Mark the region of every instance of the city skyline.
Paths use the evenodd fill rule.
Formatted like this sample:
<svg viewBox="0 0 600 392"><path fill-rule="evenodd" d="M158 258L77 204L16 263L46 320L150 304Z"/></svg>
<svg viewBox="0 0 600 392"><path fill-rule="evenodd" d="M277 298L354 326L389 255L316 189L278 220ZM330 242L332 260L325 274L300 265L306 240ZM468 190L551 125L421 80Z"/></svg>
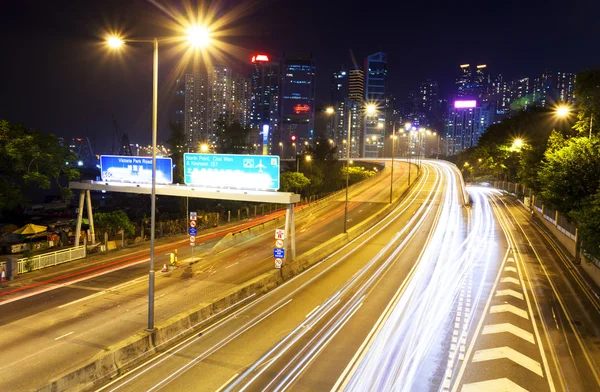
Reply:
<svg viewBox="0 0 600 392"><path fill-rule="evenodd" d="M389 92L401 101L427 78L438 82L439 96L445 96L454 83L456 63L487 64L494 73L502 73L507 80L536 75L548 69L576 72L599 63L597 54L577 48L584 44L576 37L597 30L596 26L583 21L591 13L572 7L559 13L550 7L538 8L539 4L520 5L516 21L531 19L530 31L539 31L537 38L519 34L519 29L501 33L493 28L511 10L508 4L505 12L490 13L492 6L481 6L478 12L490 15L486 23L475 20L470 27L457 27L442 38L443 27L434 26L434 21L444 20L443 10L449 11L448 17L457 17L458 12L449 5L430 12L431 22L426 24L431 32L417 31L417 23L406 17L407 26L400 41L392 17L385 15L371 30L368 23L360 24L355 35L340 35L349 23L341 21L361 13L338 4L306 3L307 8L289 9L290 2L261 3L251 9L248 4L238 20L238 32L230 40L239 49L222 63L237 72L245 70L252 53L262 52L280 56L287 51L311 51L316 62L316 105L327 105L332 71L360 66L366 56L381 50L389 56ZM97 145L101 135L112 130L112 113L133 141L145 143L149 140L150 87L149 50L132 45L127 61L112 61L100 48L102 27L119 25L132 34L143 36L164 33L164 28L152 20L166 18L158 8L146 2L134 1L128 6L132 14L145 16L136 23L132 17L116 13L121 2L90 2L84 7L75 2L64 2L62 10L49 5L40 5L26 12L23 5L10 5L15 15L2 28L2 36L16 32L24 17L36 23L16 39L7 40L7 48L16 58L10 69L5 65L0 66L4 78L0 117L64 137L89 136ZM175 79L185 72L176 73L169 47L161 51L159 110L160 140L166 139L165 130L171 116L169 104L176 91ZM581 22L568 31L559 33L548 27L569 16ZM235 8L233 4L221 3L222 15ZM408 5L407 11L426 12L424 6ZM554 56L557 47L564 49L564 56ZM525 54L524 48L530 48L534 40L536 47ZM365 20L371 15L375 11L366 11ZM471 10L465 17L477 16ZM43 31L52 31L48 37L43 35ZM22 90L29 91L27 95L18 94ZM502 34L507 40L498 40Z"/></svg>

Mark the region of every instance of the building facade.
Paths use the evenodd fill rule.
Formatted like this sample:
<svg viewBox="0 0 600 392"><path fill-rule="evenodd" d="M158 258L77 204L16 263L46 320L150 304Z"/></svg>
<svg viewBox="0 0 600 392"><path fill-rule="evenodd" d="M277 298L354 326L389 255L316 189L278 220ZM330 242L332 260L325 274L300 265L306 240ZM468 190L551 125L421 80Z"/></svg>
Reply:
<svg viewBox="0 0 600 392"><path fill-rule="evenodd" d="M284 53L281 63L280 106L280 129L279 142L288 143L293 138L298 145L312 145L314 141L315 89L315 63L311 53Z"/></svg>
<svg viewBox="0 0 600 392"><path fill-rule="evenodd" d="M386 131L385 132L386 117L386 93L387 71L387 54L382 52L377 52L365 58L364 72L365 78L364 86L365 90L364 98L367 105L375 105L377 109L375 114L365 114L364 119L364 128L360 143L360 156L367 158L375 158L383 156L384 150Z"/></svg>
<svg viewBox="0 0 600 392"><path fill-rule="evenodd" d="M275 153L276 142L279 138L279 79L280 73L279 62L271 59L268 55L262 54L258 54L252 57L252 61L253 69L251 79L250 113L249 124L252 132L258 134L258 148L264 155L268 154Z"/></svg>
<svg viewBox="0 0 600 392"><path fill-rule="evenodd" d="M208 139L207 124L207 75L200 73L189 73L185 75L185 94L184 117L184 128L188 146L195 146L201 143L206 143Z"/></svg>

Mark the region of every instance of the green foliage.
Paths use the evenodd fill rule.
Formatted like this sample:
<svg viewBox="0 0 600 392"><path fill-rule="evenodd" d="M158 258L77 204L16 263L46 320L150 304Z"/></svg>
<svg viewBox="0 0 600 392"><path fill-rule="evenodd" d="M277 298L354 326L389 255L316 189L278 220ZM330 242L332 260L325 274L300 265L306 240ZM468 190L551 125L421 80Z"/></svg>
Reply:
<svg viewBox="0 0 600 392"><path fill-rule="evenodd" d="M126 234L130 235L134 234L134 227L125 212L119 210L114 212L104 213L98 213L94 214L94 224L97 230L101 232L105 232L110 235L114 235L118 233L121 229L125 231Z"/></svg>
<svg viewBox="0 0 600 392"><path fill-rule="evenodd" d="M301 160L299 165L301 170L310 180L310 193L314 194L324 192L331 192L337 190L341 184L341 179L338 171L333 169L339 164L337 160L337 148L330 143L328 139L321 137L315 141L314 145L305 148L302 154L299 158ZM311 156L310 161L306 161L308 156Z"/></svg>
<svg viewBox="0 0 600 392"><path fill-rule="evenodd" d="M58 138L51 134L44 134L25 127L21 124L11 124L7 121L0 119L0 210L7 210L28 205L27 194L39 189L49 189L52 183L58 186L64 199L70 199L73 195L69 188L62 186L59 180L64 177L67 181L79 178L80 172L68 162L74 162L76 158L66 147L60 146Z"/></svg>
<svg viewBox="0 0 600 392"><path fill-rule="evenodd" d="M376 173L374 172L376 171L366 170L362 167L354 166L350 166L347 170L345 166L340 169L342 178L345 178L347 172L348 172L348 179L350 185L362 180L373 177Z"/></svg>
<svg viewBox="0 0 600 392"><path fill-rule="evenodd" d="M584 248L588 253L597 258L600 258L600 192L598 192L588 199L586 204L579 210L571 211L570 216L577 224L579 236L582 242Z"/></svg>
<svg viewBox="0 0 600 392"><path fill-rule="evenodd" d="M283 192L294 192L298 193L310 185L311 181L302 173L296 172L283 172L280 177L281 183L281 187Z"/></svg>
<svg viewBox="0 0 600 392"><path fill-rule="evenodd" d="M539 174L539 179L541 186L540 198L546 203L557 208L561 212L571 216L571 211L580 211L590 204L590 199L598 192L600 185L600 141L596 138L590 139L582 137L569 139L563 148L547 152Z"/></svg>
<svg viewBox="0 0 600 392"><path fill-rule="evenodd" d="M573 128L582 135L589 135L590 116L597 125L592 124L592 128L598 130L600 129L600 99L600 66L595 68L579 72L576 76L575 91L575 95L578 99L577 110L577 122ZM598 134L597 130L594 134Z"/></svg>
<svg viewBox="0 0 600 392"><path fill-rule="evenodd" d="M215 152L219 153L234 154L246 154L252 150L249 139L250 130L243 126L230 115L226 114L217 121L215 125L218 142L217 147Z"/></svg>

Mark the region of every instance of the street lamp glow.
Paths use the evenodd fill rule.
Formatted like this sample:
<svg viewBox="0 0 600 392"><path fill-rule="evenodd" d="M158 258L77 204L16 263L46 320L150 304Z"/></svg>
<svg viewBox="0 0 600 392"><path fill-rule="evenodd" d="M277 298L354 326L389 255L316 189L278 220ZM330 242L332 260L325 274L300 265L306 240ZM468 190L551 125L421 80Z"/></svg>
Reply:
<svg viewBox="0 0 600 392"><path fill-rule="evenodd" d="M522 139L520 138L518 138L513 141L513 148L520 148L522 147L524 143Z"/></svg>
<svg viewBox="0 0 600 392"><path fill-rule="evenodd" d="M200 147L201 152L207 152L209 150L209 146L206 144L202 144Z"/></svg>
<svg viewBox="0 0 600 392"><path fill-rule="evenodd" d="M412 123L408 122L406 123L405 124L405 129L407 130L411 129L412 125Z"/></svg>
<svg viewBox="0 0 600 392"><path fill-rule="evenodd" d="M326 113L329 114L333 114L334 112L334 108L332 107L327 107L326 109Z"/></svg>
<svg viewBox="0 0 600 392"><path fill-rule="evenodd" d="M569 107L565 105L561 105L556 108L555 114L559 117L564 117L568 116L570 112L570 108Z"/></svg>
<svg viewBox="0 0 600 392"><path fill-rule="evenodd" d="M201 26L193 26L187 29L187 39L190 44L194 47L199 48L207 47L210 41L210 36L209 32L205 27Z"/></svg>
<svg viewBox="0 0 600 392"><path fill-rule="evenodd" d="M312 159L311 155L306 155L305 160L308 162L310 162Z"/></svg>
<svg viewBox="0 0 600 392"><path fill-rule="evenodd" d="M120 38L116 36L112 36L107 39L107 44L112 48L116 48L114 49L121 47L124 43L124 41Z"/></svg>
<svg viewBox="0 0 600 392"><path fill-rule="evenodd" d="M380 122L377 123L377 128L383 128L384 126L384 124Z"/></svg>
<svg viewBox="0 0 600 392"><path fill-rule="evenodd" d="M375 104L368 104L366 107L366 112L368 115L372 115L376 113L377 109Z"/></svg>

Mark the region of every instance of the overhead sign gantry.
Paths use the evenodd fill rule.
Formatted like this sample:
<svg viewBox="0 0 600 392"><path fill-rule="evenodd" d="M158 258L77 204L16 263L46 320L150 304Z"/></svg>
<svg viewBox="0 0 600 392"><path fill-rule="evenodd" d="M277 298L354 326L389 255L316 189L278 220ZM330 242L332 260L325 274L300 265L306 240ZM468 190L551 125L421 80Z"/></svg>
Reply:
<svg viewBox="0 0 600 392"><path fill-rule="evenodd" d="M300 202L300 195L286 192L278 192L280 185L280 161L279 156L259 155L207 154L184 154L184 170L185 184L172 184L172 162L170 158L157 158L157 176L156 195L200 198L235 201L286 204L285 236L290 239L292 260L295 256L294 213L293 204ZM69 182L69 188L81 190L79 204L75 241L78 246L85 200L87 195L87 206L92 242L95 242L90 191L98 191L143 194L151 195L152 157L110 156L101 156L101 181L91 181Z"/></svg>

